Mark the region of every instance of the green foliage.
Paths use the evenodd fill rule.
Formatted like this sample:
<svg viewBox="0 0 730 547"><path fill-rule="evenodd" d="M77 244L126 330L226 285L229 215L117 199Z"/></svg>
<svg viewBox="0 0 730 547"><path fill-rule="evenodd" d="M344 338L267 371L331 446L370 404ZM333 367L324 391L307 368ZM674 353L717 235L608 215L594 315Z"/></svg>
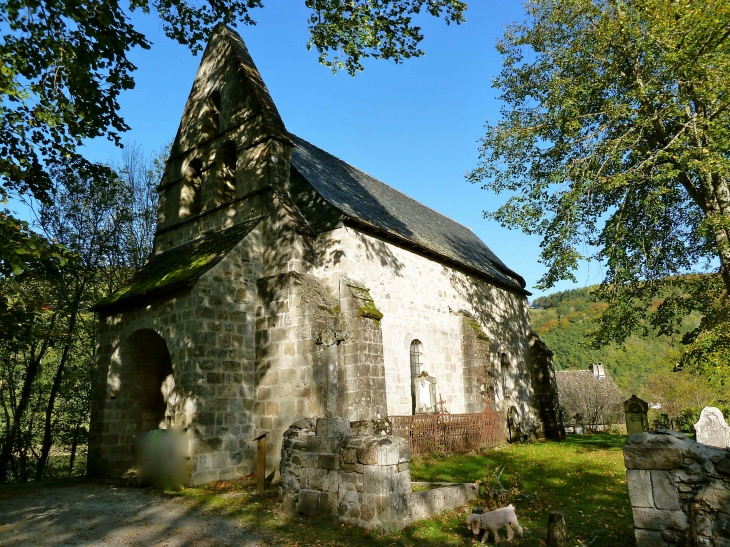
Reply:
<svg viewBox="0 0 730 547"><path fill-rule="evenodd" d="M63 252L64 262L59 261L49 274L46 268L27 268L19 274L0 278L0 302L6 302L9 311L19 310L24 314L22 328L8 328L8 323L2 322L6 336L0 338L0 482L83 473L88 432L91 380L96 342L96 318L88 308L117 283L124 281L139 254L147 254L151 246L151 230L138 225L149 220L156 209L156 201L146 200L129 180L104 166L69 161L62 166L51 166L52 186L49 192L50 201L40 207L38 225L44 233L36 236L40 241L55 241ZM131 238L128 234L147 235L148 239Z"/></svg>
<svg viewBox="0 0 730 547"><path fill-rule="evenodd" d="M483 477L475 481L478 488L478 497L486 512L515 503L524 499L522 492L524 487L518 474L514 472L505 475L506 464L499 467L490 468Z"/></svg>
<svg viewBox="0 0 730 547"><path fill-rule="evenodd" d="M434 17L443 17L447 24L454 23L459 24L465 21L463 14L467 7L466 3L458 0L354 0L343 2L339 0L305 0L305 5L313 11L308 21L311 38L306 46L316 48L319 53L319 61L334 71L345 69L351 75L363 70L361 60L365 58L388 59L397 64L408 58L421 56L425 53L418 46L423 38L420 27L413 25L413 16L424 10Z"/></svg>
<svg viewBox="0 0 730 547"><path fill-rule="evenodd" d="M727 309L685 285L662 307L647 315L650 302L674 283L678 276L719 258L720 270L712 295L730 293L730 112L728 108L730 59L730 4L723 0L641 0L627 3L614 0L537 0L527 4L528 21L510 26L497 46L503 57L503 69L493 82L506 105L501 120L488 127L480 149L480 165L468 175L472 182L482 182L487 189L511 194L505 205L487 215L504 224L542 237L541 261L548 267L538 286L545 289L561 279L571 279L580 259L597 260L606 268L600 296L611 305L604 312L598 340L622 342L636 332L648 334L647 323L664 334L681 329L683 315L695 310ZM711 355L713 345L726 343L716 320L705 322L700 330L712 329L716 334L695 337L702 355ZM711 285L711 278L703 278L700 284Z"/></svg>
<svg viewBox="0 0 730 547"><path fill-rule="evenodd" d="M657 371L669 371L677 363L683 335L700 325L700 315L696 312L687 315L676 333L661 335L654 328L647 337L631 335L620 345L615 344L595 346L592 342L592 336L599 330L602 317L609 304L597 300L596 286L554 293L541 298L542 309L534 308L530 310L531 323L533 328L553 352L556 369L586 369L591 362L602 362L624 394L639 393L646 378ZM655 308L660 305L661 298L653 302Z"/></svg>

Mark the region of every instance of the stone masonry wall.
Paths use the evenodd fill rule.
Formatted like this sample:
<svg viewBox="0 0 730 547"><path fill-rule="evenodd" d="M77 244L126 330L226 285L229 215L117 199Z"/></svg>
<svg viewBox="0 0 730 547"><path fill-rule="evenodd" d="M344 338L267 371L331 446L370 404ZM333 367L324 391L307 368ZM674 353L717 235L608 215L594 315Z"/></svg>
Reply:
<svg viewBox="0 0 730 547"><path fill-rule="evenodd" d="M464 389L465 409L466 413L475 413L483 411L486 404L495 406L495 372L491 365L489 357L489 342L487 336L475 320L467 315L463 315L462 322L462 353L464 357Z"/></svg>
<svg viewBox="0 0 730 547"><path fill-rule="evenodd" d="M219 263L202 277L193 288L157 298L149 302L102 314L98 326L97 365L93 381L91 426L89 446L89 470L92 475L119 476L134 465L135 436L141 432L130 418L141 402L129 398L132 383L146 380L130 375L134 355L128 358L128 345L136 341L135 333L146 333L150 339L160 338L169 353L174 383L165 414L171 417L171 424L191 428L194 434L192 482L197 483L231 478L253 470L255 454L252 417L254 406L254 315L257 289L255 280L260 276L261 264L257 259L260 240L257 228ZM146 381L157 382L153 370Z"/></svg>
<svg viewBox="0 0 730 547"><path fill-rule="evenodd" d="M473 386L467 386L465 382L475 382L479 379L465 368L472 357L465 356L463 343L464 329L462 311L467 311L486 335L488 348L486 361L487 369L500 370L500 355L505 353L511 366L505 371L505 385L508 389L508 400L498 396L497 406L500 411L514 406L525 430L534 432L540 429L539 414L533 403L534 395L531 380L528 340L529 329L527 297L500 288L493 284L444 265L433 259L346 226L319 235L315 247L315 266L311 273L335 291L342 277L367 281L369 292L382 317L380 324L382 333L388 415L411 415L410 343L417 338L423 345L423 369L437 379L437 398L442 397L451 413L463 413L478 406Z"/></svg>
<svg viewBox="0 0 730 547"><path fill-rule="evenodd" d="M387 414L385 372L383 357L384 352L380 317L380 313L365 284L343 278L340 282L340 305L343 322L348 332L347 340L342 343L339 367L342 379L340 387L341 401L336 415L347 417L353 421L385 418Z"/></svg>
<svg viewBox="0 0 730 547"><path fill-rule="evenodd" d="M535 395L535 400L540 413L544 436L548 439L555 440L564 440L566 435L559 403L558 391L553 362L553 353L534 331L531 331L529 341L532 366L532 382Z"/></svg>
<svg viewBox="0 0 730 547"><path fill-rule="evenodd" d="M405 439L382 435L350 436L349 420L341 418L320 419L316 421L306 418L294 424L285 432L281 463L280 497L285 510L332 522L348 523L384 533L388 533L404 528L409 522L409 512L411 485L409 465L410 451Z"/></svg>
<svg viewBox="0 0 730 547"><path fill-rule="evenodd" d="M635 527L637 547L730 547L730 451L707 446L688 439L684 434L665 430L631 435L624 447L624 456Z"/></svg>
<svg viewBox="0 0 730 547"><path fill-rule="evenodd" d="M254 379L256 388L255 421L255 433L270 432L267 444L267 467L278 467L283 433L291 423L304 416L325 416L329 404L337 405L337 394L327 390L333 379L329 369L335 369L335 384L339 348L337 338L342 332L336 303L312 277L295 272L262 278L258 281L259 297L256 313L256 361ZM331 331L331 341L327 339Z"/></svg>

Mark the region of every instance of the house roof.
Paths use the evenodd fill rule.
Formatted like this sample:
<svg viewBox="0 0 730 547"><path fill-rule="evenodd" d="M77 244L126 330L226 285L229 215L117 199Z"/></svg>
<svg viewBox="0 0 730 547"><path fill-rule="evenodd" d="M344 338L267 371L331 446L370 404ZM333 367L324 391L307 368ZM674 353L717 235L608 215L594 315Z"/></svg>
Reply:
<svg viewBox="0 0 730 547"><path fill-rule="evenodd" d="M292 164L323 198L347 217L357 222L386 233L478 272L513 289L524 292L525 280L505 265L470 229L427 207L415 200L295 135L290 136L295 145L292 154Z"/></svg>
<svg viewBox="0 0 730 547"><path fill-rule="evenodd" d="M237 225L214 234L207 235L169 250L152 256L146 264L130 278L125 285L93 306L92 310L97 311L169 291L192 285L204 274L221 261L259 222L260 217Z"/></svg>

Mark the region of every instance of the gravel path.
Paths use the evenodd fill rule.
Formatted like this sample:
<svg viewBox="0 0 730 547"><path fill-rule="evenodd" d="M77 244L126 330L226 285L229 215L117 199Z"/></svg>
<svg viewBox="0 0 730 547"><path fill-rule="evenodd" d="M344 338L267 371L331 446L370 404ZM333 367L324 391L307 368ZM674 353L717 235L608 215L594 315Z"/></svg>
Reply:
<svg viewBox="0 0 730 547"><path fill-rule="evenodd" d="M262 547L267 544L249 528L239 527L236 522L206 512L178 498L163 497L151 490L90 483L74 483L66 485L13 487L0 488L0 546L4 547L45 545L57 547L72 546L125 546L153 547L211 546Z"/></svg>

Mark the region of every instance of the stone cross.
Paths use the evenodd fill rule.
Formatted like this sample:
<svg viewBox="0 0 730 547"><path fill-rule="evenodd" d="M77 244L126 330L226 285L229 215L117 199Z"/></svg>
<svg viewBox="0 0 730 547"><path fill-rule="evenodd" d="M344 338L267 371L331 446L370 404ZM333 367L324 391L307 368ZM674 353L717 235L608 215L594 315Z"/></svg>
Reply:
<svg viewBox="0 0 730 547"><path fill-rule="evenodd" d="M649 430L648 417L648 403L632 394L632 397L623 403L627 430L627 435L642 433Z"/></svg>
<svg viewBox="0 0 730 547"><path fill-rule="evenodd" d="M694 426L697 442L707 445L725 449L728 447L728 438L730 427L726 422L721 411L715 407L705 407L701 412L700 418Z"/></svg>
<svg viewBox="0 0 730 547"><path fill-rule="evenodd" d="M415 414L421 414L432 413L436 411L436 392L435 388L436 380L434 377L429 376L427 372L423 371L415 380L415 387L416 405Z"/></svg>

